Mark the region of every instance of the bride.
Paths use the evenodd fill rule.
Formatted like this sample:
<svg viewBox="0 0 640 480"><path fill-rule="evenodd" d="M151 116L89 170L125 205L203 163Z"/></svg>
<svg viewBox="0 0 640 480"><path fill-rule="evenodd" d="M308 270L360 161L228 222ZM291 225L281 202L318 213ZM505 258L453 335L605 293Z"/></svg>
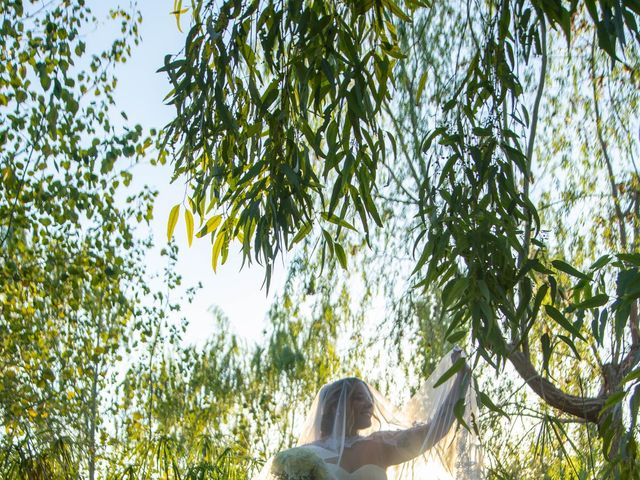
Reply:
<svg viewBox="0 0 640 480"><path fill-rule="evenodd" d="M295 448L281 452L268 462L256 480L381 480L456 479L475 480L481 478L481 454L477 437L474 435L476 407L473 391L470 387L471 371L465 361L461 369L445 381L438 381L462 356L461 350L457 348L444 358L414 397L401 409L395 409L374 388L358 378L344 378L323 386L313 402L302 433ZM456 411L466 425L460 425L456 418Z"/></svg>

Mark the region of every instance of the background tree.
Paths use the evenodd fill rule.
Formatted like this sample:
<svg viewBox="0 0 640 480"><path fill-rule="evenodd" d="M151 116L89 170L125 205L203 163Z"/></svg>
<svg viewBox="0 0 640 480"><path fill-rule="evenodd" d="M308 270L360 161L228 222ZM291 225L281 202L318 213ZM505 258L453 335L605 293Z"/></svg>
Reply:
<svg viewBox="0 0 640 480"><path fill-rule="evenodd" d="M144 344L143 353L128 371L117 399L118 405L114 454L110 462L108 478L207 478L220 479L251 478L271 454L295 444L297 431L304 419L299 413L306 411L321 385L338 375L355 372L353 365L364 366L359 352L337 351L335 345L341 341L345 308L316 304L303 307L288 300L299 283L297 273L292 272L282 298L273 305L263 340L254 345L247 345L230 333L228 321L219 310L211 310L219 332L200 347L182 345L180 329L171 330L167 321L151 322L154 340ZM174 303L162 304L168 297L154 307L159 314Z"/></svg>
<svg viewBox="0 0 640 480"><path fill-rule="evenodd" d="M126 60L138 37L139 16L134 10L114 9L109 15L120 31L104 51L87 51L86 35L98 22L84 1L59 2L11 1L0 4L0 170L3 176L0 191L0 378L0 413L2 420L0 476L4 478L94 478L106 444L105 402L117 373L114 367L126 354L135 306L147 288L142 262L149 244L135 233L137 225L151 219L153 191L129 192L130 170L151 143L139 127L113 121L114 101L112 95L117 82L113 72L115 65Z"/></svg>

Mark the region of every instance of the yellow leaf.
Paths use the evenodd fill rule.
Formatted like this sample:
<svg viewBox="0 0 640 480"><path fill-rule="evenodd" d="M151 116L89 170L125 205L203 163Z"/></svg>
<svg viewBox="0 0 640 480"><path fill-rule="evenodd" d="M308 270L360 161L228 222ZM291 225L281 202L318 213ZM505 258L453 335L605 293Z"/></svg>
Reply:
<svg viewBox="0 0 640 480"><path fill-rule="evenodd" d="M31 407L28 411L29 416L33 418L37 417L38 413L32 408Z"/></svg>
<svg viewBox="0 0 640 480"><path fill-rule="evenodd" d="M179 215L180 205L176 204L172 209L170 213L168 222L167 233L168 241L170 241L173 235L174 230L178 220Z"/></svg>
<svg viewBox="0 0 640 480"><path fill-rule="evenodd" d="M190 210L185 210L185 216L187 236L187 239L189 247L191 246L193 238L194 228L194 220L193 215Z"/></svg>
<svg viewBox="0 0 640 480"><path fill-rule="evenodd" d="M175 0L174 3L174 9L170 14L175 15L177 27L180 32L182 32L183 31L180 24L180 16L188 11L188 9L186 8L182 9L182 0Z"/></svg>
<svg viewBox="0 0 640 480"><path fill-rule="evenodd" d="M207 221L205 225L196 235L199 238L204 236L212 232L214 232L221 222L223 216L219 215L215 215Z"/></svg>
<svg viewBox="0 0 640 480"><path fill-rule="evenodd" d="M223 231L218 233L218 234L213 246L212 253L212 266L215 273L217 269L217 264L223 244L224 244L225 236Z"/></svg>

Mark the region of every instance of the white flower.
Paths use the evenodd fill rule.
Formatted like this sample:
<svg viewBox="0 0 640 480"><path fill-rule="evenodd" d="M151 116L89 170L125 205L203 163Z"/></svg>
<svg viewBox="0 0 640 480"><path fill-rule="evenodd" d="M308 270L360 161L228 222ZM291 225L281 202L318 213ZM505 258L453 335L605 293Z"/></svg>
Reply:
<svg viewBox="0 0 640 480"><path fill-rule="evenodd" d="M279 480L331 480L332 478L322 459L311 450L303 447L297 447L279 452L274 458L271 469L271 473Z"/></svg>

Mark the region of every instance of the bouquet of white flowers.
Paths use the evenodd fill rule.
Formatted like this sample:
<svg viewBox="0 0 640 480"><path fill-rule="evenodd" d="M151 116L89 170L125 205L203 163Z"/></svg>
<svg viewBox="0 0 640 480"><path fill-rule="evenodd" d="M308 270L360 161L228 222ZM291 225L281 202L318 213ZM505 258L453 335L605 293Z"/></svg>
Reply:
<svg viewBox="0 0 640 480"><path fill-rule="evenodd" d="M276 455L272 463L271 470L272 475L279 480L333 480L323 460L311 450L303 447L297 447L291 449L282 451Z"/></svg>

